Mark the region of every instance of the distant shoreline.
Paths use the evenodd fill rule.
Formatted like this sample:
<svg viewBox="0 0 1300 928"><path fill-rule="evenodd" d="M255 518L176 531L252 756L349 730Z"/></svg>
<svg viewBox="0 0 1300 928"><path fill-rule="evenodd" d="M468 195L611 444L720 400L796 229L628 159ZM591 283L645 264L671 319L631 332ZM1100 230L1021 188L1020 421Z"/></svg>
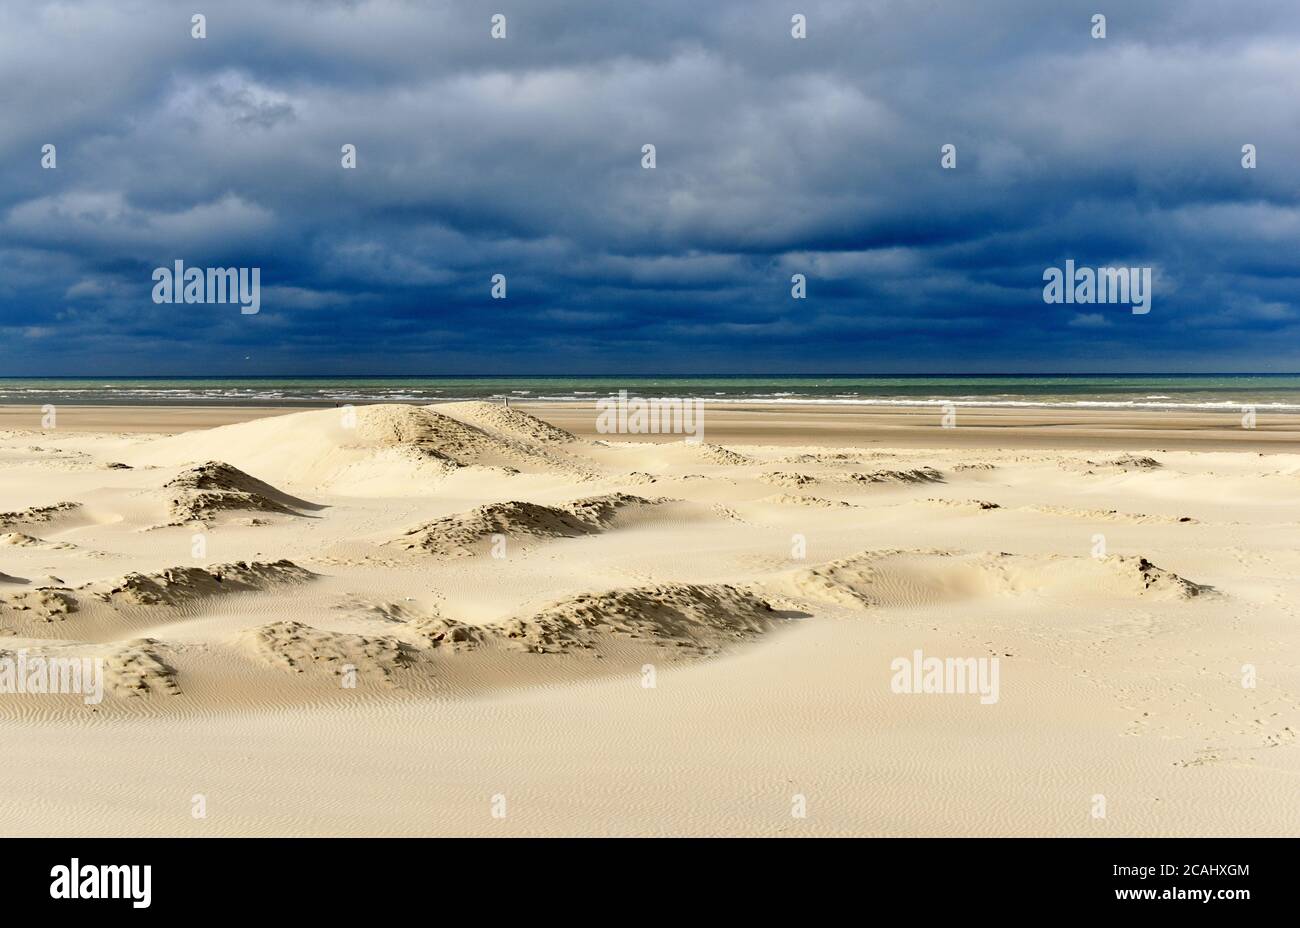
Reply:
<svg viewBox="0 0 1300 928"><path fill-rule="evenodd" d="M528 380L603 379L633 381L643 380L808 379L900 380L915 379L993 379L1102 378L1289 377L1300 377L1300 371L1274 371L1138 372L1071 372L1007 372L851 373L836 372L815 374L782 372L762 374L712 373L686 374L651 373L513 374L394 374L384 373L334 374L259 374L229 373L205 375L133 375L109 374L0 375L0 382L11 380L203 381L244 380Z"/></svg>
<svg viewBox="0 0 1300 928"><path fill-rule="evenodd" d="M712 406L759 404L796 407L841 406L866 409L935 408L1079 409L1239 412L1248 406L1275 413L1300 412L1300 374L1149 375L957 375L856 377L842 376L628 376L410 377L406 376L182 378L0 378L0 405L237 406L272 408L322 408L344 403L358 404L388 402L422 404L459 401L581 403L626 392L629 396L693 398Z"/></svg>
<svg viewBox="0 0 1300 928"><path fill-rule="evenodd" d="M1124 450L1173 449L1300 453L1300 414L1259 412L1255 429L1243 429L1239 412L1007 408L977 407L958 408L955 428L940 427L940 408L932 406L888 407L738 402L708 407L703 440L710 443L946 448L1098 448ZM225 425L343 404L323 403L296 405L225 405L192 403L165 405L57 405L57 431L172 433ZM544 402L512 400L511 407L537 415L588 440L663 442L681 441L681 435L602 435L597 433L595 402ZM41 433L41 406L0 404L0 428Z"/></svg>

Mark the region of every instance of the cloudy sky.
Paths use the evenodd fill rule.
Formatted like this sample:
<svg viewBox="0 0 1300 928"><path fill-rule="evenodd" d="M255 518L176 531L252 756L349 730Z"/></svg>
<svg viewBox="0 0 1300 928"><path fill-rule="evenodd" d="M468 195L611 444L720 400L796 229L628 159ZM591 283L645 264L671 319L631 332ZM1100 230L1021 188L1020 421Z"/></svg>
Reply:
<svg viewBox="0 0 1300 928"><path fill-rule="evenodd" d="M665 373L1104 371L1300 371L1300 7L1292 0L1088 0L779 0L563 0L423 2L114 2L0 5L0 374ZM1126 306L1045 305L1042 272L1071 258L1081 265L1151 266L1155 282L1151 313L1134 316ZM152 303L152 270L180 259L188 265L261 267L262 309ZM807 274L808 299L790 299L791 274ZM342 144L357 145L358 169L340 167ZM506 274L508 299L490 299L490 279ZM791 38L791 14L806 14L808 38ZM207 39L191 38L192 13L207 15ZM494 12L506 14L506 39L489 36ZM957 168L939 166L943 144L957 146ZM1258 168L1243 170L1241 147L1257 146ZM641 168L643 144L657 146L656 169ZM57 168L40 167L44 144L57 146ZM1107 38L1091 37L1096 12L1107 14Z"/></svg>

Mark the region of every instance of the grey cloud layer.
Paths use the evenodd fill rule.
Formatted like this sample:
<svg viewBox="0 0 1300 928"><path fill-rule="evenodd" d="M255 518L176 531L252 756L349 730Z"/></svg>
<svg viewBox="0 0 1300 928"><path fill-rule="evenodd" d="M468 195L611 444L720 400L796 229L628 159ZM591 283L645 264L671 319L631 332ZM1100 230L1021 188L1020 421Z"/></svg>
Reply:
<svg viewBox="0 0 1300 928"><path fill-rule="evenodd" d="M1290 3L1162 2L1118 5L948 2L686 3L224 3L207 8L209 39L189 38L190 7L154 3L11 5L0 12L0 158L0 333L15 347L7 372L204 372L249 372L686 370L1297 369L1300 313L1295 294L1300 168L1300 10ZM1044 306L1041 271L1070 257L1085 263L1155 266L1155 312L1138 320L1121 308ZM153 305L148 271L179 257L192 264L243 264L263 267L263 313L241 318L218 307ZM809 16L809 39L791 40L788 19L796 10ZM789 300L789 276L809 274L809 300ZM510 300L488 300L488 279L508 274ZM39 170L40 145L58 144L59 169ZM958 170L939 170L939 145L958 145ZM339 168L343 142L359 146L359 170ZM507 13L509 38L489 38L489 16ZM1240 169L1240 146L1259 146L1259 170ZM1091 39L1089 18L1107 12L1109 38ZM658 146L658 169L640 169L642 143Z"/></svg>

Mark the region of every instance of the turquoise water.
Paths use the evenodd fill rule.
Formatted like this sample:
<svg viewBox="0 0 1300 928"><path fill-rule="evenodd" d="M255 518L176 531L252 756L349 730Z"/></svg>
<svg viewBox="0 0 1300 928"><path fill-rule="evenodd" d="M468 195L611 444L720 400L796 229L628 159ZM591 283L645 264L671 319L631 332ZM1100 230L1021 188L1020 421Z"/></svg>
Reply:
<svg viewBox="0 0 1300 928"><path fill-rule="evenodd" d="M973 405L1023 407L1191 409L1229 409L1247 405L1278 410L1300 410L1300 374L1235 375L935 376L856 377L852 376L800 377L329 377L300 378L0 378L0 404L198 405L332 405L343 402L432 402L510 397L520 401L592 401L626 389L630 395L699 397L708 402L812 403L858 405Z"/></svg>

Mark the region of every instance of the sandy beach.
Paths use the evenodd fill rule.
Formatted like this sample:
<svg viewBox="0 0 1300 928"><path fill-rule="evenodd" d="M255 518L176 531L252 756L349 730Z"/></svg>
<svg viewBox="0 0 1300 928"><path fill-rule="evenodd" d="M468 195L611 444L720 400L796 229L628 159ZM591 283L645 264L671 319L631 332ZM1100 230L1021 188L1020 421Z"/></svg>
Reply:
<svg viewBox="0 0 1300 928"><path fill-rule="evenodd" d="M0 657L100 659L103 700L67 693L0 692L0 726L10 757L0 768L0 833L14 835L1293 835L1300 832L1300 416L1265 416L1245 430L1238 414L959 409L955 428L942 428L936 408L710 406L701 444L670 435L599 435L592 405L461 403L314 408L60 406L56 428L42 429L39 407L0 407ZM934 657L996 667L996 687L983 692L900 692L898 666Z"/></svg>

